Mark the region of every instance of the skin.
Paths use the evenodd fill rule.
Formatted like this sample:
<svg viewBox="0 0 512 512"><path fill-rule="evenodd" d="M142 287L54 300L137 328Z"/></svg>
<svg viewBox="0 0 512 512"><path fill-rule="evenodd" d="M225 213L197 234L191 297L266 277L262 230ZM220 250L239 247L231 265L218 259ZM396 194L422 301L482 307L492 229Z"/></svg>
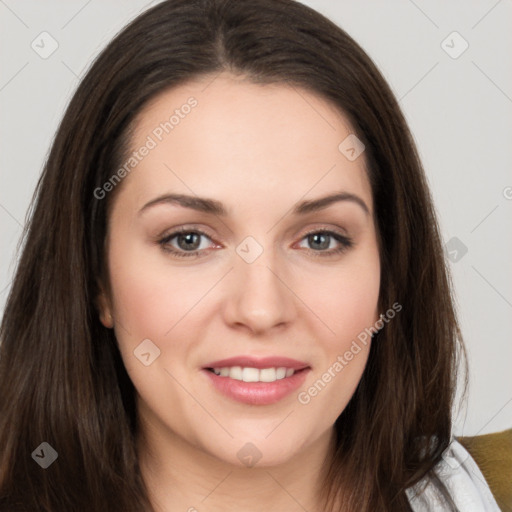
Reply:
<svg viewBox="0 0 512 512"><path fill-rule="evenodd" d="M299 403L297 393L308 389L348 350L358 334L378 320L380 269L371 190L362 156L351 162L337 148L351 131L347 120L326 100L309 92L283 84L257 85L242 77L224 73L214 78L210 76L166 91L155 98L138 115L132 149L140 148L158 125L193 95L199 103L137 166L117 189L109 220L107 243L110 295L103 293L99 300L101 322L114 329L125 366L135 388L140 427L137 447L143 474L156 510L245 511L318 511L319 472L332 448L333 424L348 403L360 379L367 360L369 343L306 405ZM307 362L312 367L301 389L272 405L249 405L236 402L216 391L201 370L208 362L241 354L257 356L283 355ZM152 206L139 213L143 206L163 193L181 193L220 200L229 212L225 218L169 203ZM208 232L199 239L201 257L178 258L157 242L180 226ZM335 202L325 209L300 216L291 215L294 204L328 195L341 190L358 196L367 206L369 213L354 201ZM338 254L318 257L341 246L333 237L313 241L306 234L321 227L352 238L353 246ZM264 251L253 263L246 262L235 250L248 235L254 238ZM161 354L147 367L133 353L143 339L151 339ZM249 469L236 455L248 441L257 447L262 458ZM185 253L188 243L175 236L166 246Z"/></svg>

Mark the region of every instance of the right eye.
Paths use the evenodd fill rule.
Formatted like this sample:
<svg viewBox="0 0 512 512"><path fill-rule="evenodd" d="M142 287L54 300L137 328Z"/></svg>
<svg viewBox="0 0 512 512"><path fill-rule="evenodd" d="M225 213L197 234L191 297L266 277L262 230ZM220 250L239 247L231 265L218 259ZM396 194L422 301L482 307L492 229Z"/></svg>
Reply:
<svg viewBox="0 0 512 512"><path fill-rule="evenodd" d="M177 257L201 257L206 249L205 247L201 248L201 237L205 237L211 240L211 239L207 234L202 231L195 229L180 228L180 229L166 235L159 240L158 241L164 251L168 252ZM176 246L171 242L176 238Z"/></svg>

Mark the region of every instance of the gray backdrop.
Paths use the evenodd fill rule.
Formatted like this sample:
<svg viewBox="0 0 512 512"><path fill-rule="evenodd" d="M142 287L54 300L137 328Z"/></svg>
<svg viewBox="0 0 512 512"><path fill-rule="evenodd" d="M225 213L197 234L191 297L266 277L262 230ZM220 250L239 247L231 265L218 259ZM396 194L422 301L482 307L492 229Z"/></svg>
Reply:
<svg viewBox="0 0 512 512"><path fill-rule="evenodd" d="M433 193L442 229L446 254L452 270L462 328L468 347L471 377L468 401L457 415L456 434L472 435L512 428L512 266L512 149L512 67L510 62L512 5L510 0L455 1L397 0L389 1L309 0L303 2L327 16L347 31L368 52L392 87L399 100L417 142ZM16 245L22 232L26 211L60 118L87 65L126 22L156 2L100 0L0 0L0 240L0 311L5 304L16 261Z"/></svg>

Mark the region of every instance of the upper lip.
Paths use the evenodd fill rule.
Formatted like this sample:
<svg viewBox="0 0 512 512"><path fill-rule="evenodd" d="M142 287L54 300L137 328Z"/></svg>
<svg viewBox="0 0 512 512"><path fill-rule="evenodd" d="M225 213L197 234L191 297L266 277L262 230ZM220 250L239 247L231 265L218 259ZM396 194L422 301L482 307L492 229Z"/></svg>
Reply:
<svg viewBox="0 0 512 512"><path fill-rule="evenodd" d="M238 366L243 367L250 367L259 369L284 367L299 370L310 367L307 363L287 357L273 356L258 358L250 356L236 356L230 358L214 361L208 364L203 368L218 368Z"/></svg>

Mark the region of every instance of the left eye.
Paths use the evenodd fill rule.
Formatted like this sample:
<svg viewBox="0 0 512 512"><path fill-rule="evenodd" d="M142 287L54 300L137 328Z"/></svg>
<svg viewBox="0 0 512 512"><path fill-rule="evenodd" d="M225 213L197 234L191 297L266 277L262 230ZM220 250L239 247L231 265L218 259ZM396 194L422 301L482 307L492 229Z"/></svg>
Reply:
<svg viewBox="0 0 512 512"><path fill-rule="evenodd" d="M333 249L330 246L333 241L338 243L342 243L346 238L334 233L326 231L320 231L318 232L310 233L303 238L303 240L306 240L310 245L317 246L314 250L329 249Z"/></svg>
<svg viewBox="0 0 512 512"><path fill-rule="evenodd" d="M211 240L211 239L206 233L196 230L181 230L170 234L158 241L164 250L178 257L199 257L204 256L206 247L201 247L201 236ZM352 240L345 236L335 232L324 230L318 230L307 234L301 239L306 241L309 244L318 247L314 248L306 249L315 256L329 256L339 254L353 246ZM338 247L332 248L330 243L334 240L338 245ZM171 243L176 238L177 247Z"/></svg>

